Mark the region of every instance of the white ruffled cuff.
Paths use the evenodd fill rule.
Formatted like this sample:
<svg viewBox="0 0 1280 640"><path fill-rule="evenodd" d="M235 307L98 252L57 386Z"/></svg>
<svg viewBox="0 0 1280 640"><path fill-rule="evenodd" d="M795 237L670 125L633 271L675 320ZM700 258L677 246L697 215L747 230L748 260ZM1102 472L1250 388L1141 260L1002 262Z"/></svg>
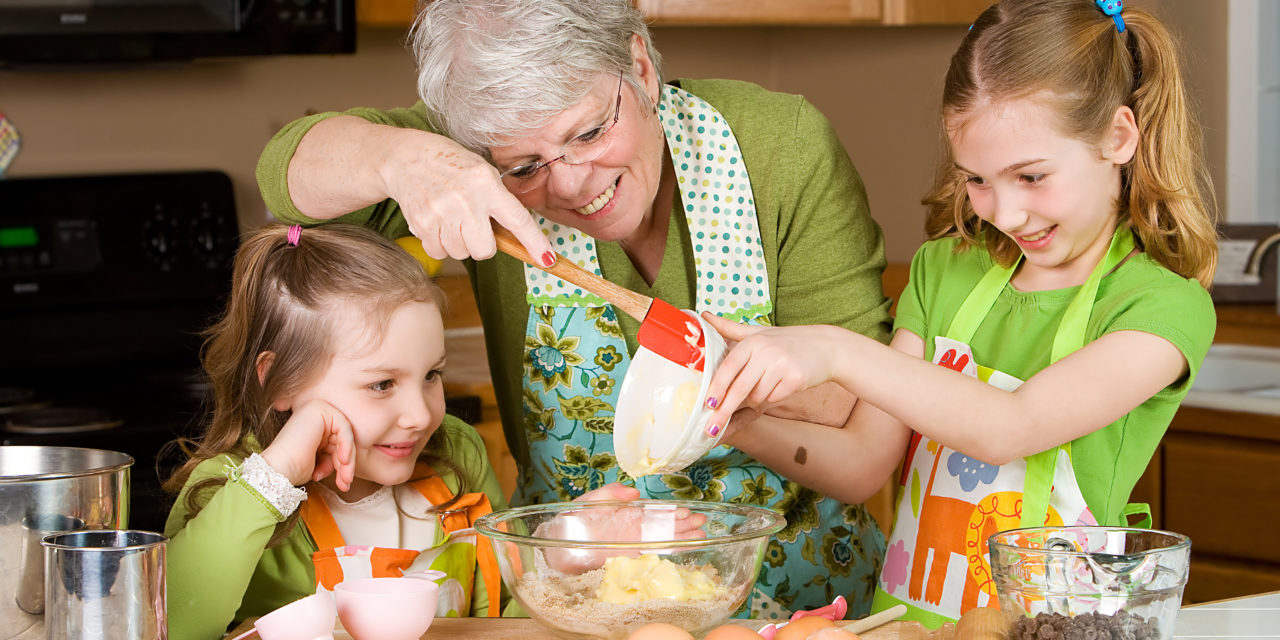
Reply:
<svg viewBox="0 0 1280 640"><path fill-rule="evenodd" d="M287 517L293 513L307 496L307 492L303 488L293 486L285 476L274 469L256 452L242 463L239 476L280 512L283 517Z"/></svg>

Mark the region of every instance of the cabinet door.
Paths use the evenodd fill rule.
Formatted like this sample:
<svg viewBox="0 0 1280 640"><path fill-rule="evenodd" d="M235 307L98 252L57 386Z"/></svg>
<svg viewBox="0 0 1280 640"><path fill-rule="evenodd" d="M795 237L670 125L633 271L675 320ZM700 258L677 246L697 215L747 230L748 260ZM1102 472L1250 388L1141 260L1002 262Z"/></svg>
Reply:
<svg viewBox="0 0 1280 640"><path fill-rule="evenodd" d="M944 25L948 24L971 25L978 16L992 4L995 0L884 0L882 22L887 25Z"/></svg>
<svg viewBox="0 0 1280 640"><path fill-rule="evenodd" d="M882 17L882 0L636 0L637 7L657 25L728 25L732 24L781 25L870 23L880 22Z"/></svg>
<svg viewBox="0 0 1280 640"><path fill-rule="evenodd" d="M1224 599L1269 592L1280 591L1280 564L1234 561L1211 558L1192 558L1190 577L1184 592L1183 604L1215 601ZM1193 554L1196 540L1192 540Z"/></svg>
<svg viewBox="0 0 1280 640"><path fill-rule="evenodd" d="M877 25L970 24L993 0L635 0L635 4L656 26L701 25L745 25L768 26L823 25ZM416 2L412 0L361 0L357 4L357 22L363 26L404 28L411 24L415 14Z"/></svg>
<svg viewBox="0 0 1280 640"><path fill-rule="evenodd" d="M415 16L415 0L359 0L356 4L356 19L359 26L376 27L387 27L406 28L411 25Z"/></svg>
<svg viewBox="0 0 1280 640"><path fill-rule="evenodd" d="M1164 522L1170 530L1185 534L1191 538L1193 554L1198 558L1214 556L1280 564L1280 519L1275 496L1280 495L1280 445L1264 441L1236 440L1171 433L1164 442Z"/></svg>

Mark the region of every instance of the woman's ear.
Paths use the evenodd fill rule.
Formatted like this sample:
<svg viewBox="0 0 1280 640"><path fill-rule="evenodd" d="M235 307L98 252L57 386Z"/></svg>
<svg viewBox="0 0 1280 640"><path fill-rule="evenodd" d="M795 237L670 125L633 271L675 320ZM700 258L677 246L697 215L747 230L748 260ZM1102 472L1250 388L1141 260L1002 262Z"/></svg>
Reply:
<svg viewBox="0 0 1280 640"><path fill-rule="evenodd" d="M640 35L634 33L631 37L631 52L633 57L632 72L640 80L652 105L657 105L660 97L660 90L658 74L643 40Z"/></svg>
<svg viewBox="0 0 1280 640"><path fill-rule="evenodd" d="M1133 111L1127 106L1121 106L1115 112L1111 125L1110 134L1107 141L1107 146L1104 150L1104 157L1116 165L1124 165L1131 161L1136 153L1140 135Z"/></svg>
<svg viewBox="0 0 1280 640"><path fill-rule="evenodd" d="M268 351L261 352L256 360L255 365L256 372L259 384L265 387L265 379L274 361L275 356L274 352ZM292 398L281 398L276 400L272 404L272 408L278 411L286 411L292 408Z"/></svg>

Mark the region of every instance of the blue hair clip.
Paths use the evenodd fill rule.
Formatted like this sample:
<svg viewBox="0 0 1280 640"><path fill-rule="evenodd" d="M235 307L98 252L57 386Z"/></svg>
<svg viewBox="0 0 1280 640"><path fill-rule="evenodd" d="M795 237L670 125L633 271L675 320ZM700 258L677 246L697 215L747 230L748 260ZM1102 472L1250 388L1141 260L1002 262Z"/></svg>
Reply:
<svg viewBox="0 0 1280 640"><path fill-rule="evenodd" d="M1112 18L1117 26L1118 32L1123 33L1125 30L1125 24L1121 13L1123 10L1123 0L1094 0L1097 7L1106 15Z"/></svg>

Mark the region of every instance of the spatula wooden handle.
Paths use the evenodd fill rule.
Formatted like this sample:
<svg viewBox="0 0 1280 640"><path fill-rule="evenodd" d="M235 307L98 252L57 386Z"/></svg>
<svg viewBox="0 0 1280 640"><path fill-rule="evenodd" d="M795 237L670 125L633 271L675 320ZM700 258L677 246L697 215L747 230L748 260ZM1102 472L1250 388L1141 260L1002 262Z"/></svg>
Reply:
<svg viewBox="0 0 1280 640"><path fill-rule="evenodd" d="M571 260L558 254L555 263L549 267L542 265L539 260L533 258L508 230L495 223L493 229L499 250L528 264L579 286L612 304L619 310L643 322L653 299L617 285L581 268Z"/></svg>

